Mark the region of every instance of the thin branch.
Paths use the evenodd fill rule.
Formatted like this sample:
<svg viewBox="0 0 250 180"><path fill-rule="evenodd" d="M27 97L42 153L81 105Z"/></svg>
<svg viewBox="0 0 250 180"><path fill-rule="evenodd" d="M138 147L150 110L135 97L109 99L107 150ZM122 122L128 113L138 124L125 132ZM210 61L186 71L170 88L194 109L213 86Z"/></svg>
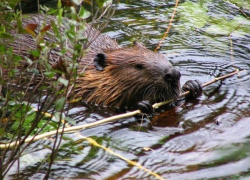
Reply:
<svg viewBox="0 0 250 180"><path fill-rule="evenodd" d="M160 48L161 44L165 39L169 32L172 25L172 22L174 18L178 4L178 0L176 0L175 7L172 15L167 29L164 35L160 41L158 45L155 49L154 52L155 52Z"/></svg>

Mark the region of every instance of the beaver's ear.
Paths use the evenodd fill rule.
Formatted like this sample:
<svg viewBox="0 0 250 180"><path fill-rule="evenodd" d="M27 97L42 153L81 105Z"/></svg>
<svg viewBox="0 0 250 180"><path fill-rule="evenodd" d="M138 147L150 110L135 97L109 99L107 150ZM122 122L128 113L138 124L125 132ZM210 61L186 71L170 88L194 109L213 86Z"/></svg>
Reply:
<svg viewBox="0 0 250 180"><path fill-rule="evenodd" d="M143 46L143 44L139 43L136 41L133 42L134 46L135 47L145 48L147 47Z"/></svg>
<svg viewBox="0 0 250 180"><path fill-rule="evenodd" d="M103 71L104 67L105 69L106 63L106 55L102 53L99 53L95 56L94 61L94 68L95 66L96 70L101 71Z"/></svg>

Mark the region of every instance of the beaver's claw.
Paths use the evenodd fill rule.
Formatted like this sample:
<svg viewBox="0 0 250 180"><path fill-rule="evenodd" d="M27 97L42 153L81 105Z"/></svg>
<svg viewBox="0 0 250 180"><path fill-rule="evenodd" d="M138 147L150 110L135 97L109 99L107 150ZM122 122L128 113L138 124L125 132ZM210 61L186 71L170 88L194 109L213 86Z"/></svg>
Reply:
<svg viewBox="0 0 250 180"><path fill-rule="evenodd" d="M183 86L182 89L185 93L185 91L190 91L190 93L185 97L190 98L197 98L201 96L202 94L202 88L201 83L197 80L191 80L187 81Z"/></svg>
<svg viewBox="0 0 250 180"><path fill-rule="evenodd" d="M142 113L151 114L155 111L154 110L152 104L148 101L142 101L137 104L137 107Z"/></svg>

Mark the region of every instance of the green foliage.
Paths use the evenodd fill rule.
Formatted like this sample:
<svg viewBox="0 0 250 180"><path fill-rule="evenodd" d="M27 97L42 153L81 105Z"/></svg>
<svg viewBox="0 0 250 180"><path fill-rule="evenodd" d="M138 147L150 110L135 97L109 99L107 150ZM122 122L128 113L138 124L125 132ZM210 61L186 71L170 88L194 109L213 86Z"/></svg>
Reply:
<svg viewBox="0 0 250 180"><path fill-rule="evenodd" d="M203 3L203 6L200 4L189 1L184 2L186 3L181 4L178 8L178 12L180 16L180 20L183 27L181 27L181 30L195 30L195 29L204 27L204 26L207 22L209 18L209 17L207 14L207 8Z"/></svg>
<svg viewBox="0 0 250 180"><path fill-rule="evenodd" d="M210 19L211 25L204 30L209 34L214 35L223 35L227 36L230 34L236 36L243 36L250 33L250 21L244 17L242 16L237 15L231 20L229 20L224 17L215 17Z"/></svg>
<svg viewBox="0 0 250 180"><path fill-rule="evenodd" d="M72 124L72 125L76 125L76 124L75 120L70 117L66 117L64 118L66 122Z"/></svg>
<svg viewBox="0 0 250 180"><path fill-rule="evenodd" d="M106 6L108 4L112 3L112 0L97 0L98 7L100 8Z"/></svg>
<svg viewBox="0 0 250 180"><path fill-rule="evenodd" d="M62 97L56 101L55 104L55 109L58 111L62 111L63 108L65 103L66 99L65 97Z"/></svg>
<svg viewBox="0 0 250 180"><path fill-rule="evenodd" d="M232 4L231 1L218 2L213 0L200 0L192 1L188 0L179 4L175 17L175 21L172 28L175 32L170 40L171 42L177 40L179 44L188 43L191 41L183 41L183 39L195 39L201 44L201 48L209 52L215 52L221 54L227 53L230 49L229 36L234 37L241 38L245 36L250 34L250 20L246 13L244 15L244 9L239 4L241 3ZM221 10L221 14L217 12ZM225 6L226 4L226 8L221 6ZM172 8L171 12L174 10Z"/></svg>
<svg viewBox="0 0 250 180"><path fill-rule="evenodd" d="M40 122L36 123L36 121L38 116L37 112L26 103L17 103L13 101L9 101L8 106L6 106L1 110L7 109L7 117L5 118L10 118L10 125L8 129L1 128L0 133L0 139L4 139L3 138L7 141L9 139L15 139L17 138L17 134L21 135L25 135L34 125L36 126L30 135L34 135L38 132L36 131L41 131L40 133L46 132L50 130L55 130L55 128L51 126L51 122L48 121L51 119L45 116L38 121ZM47 124L46 125L46 126L43 125Z"/></svg>
<svg viewBox="0 0 250 180"><path fill-rule="evenodd" d="M77 77L77 71L78 63L84 55L86 51L84 44L87 42L87 37L81 36L86 29L86 19L92 14L83 7L78 9L73 6L67 7L63 7L61 1L59 0L56 9L40 6L41 12L44 18L41 19L40 26L36 24L29 24L24 28L22 24L22 19L31 17L28 15L24 15L19 11L14 9L19 6L20 0L4 0L0 5L0 139L1 143L6 142L14 142L17 140L22 140L49 131L56 130L62 127L62 118L74 125L74 120L68 116L68 106L64 106L69 98L69 90L73 91ZM33 37L35 41L36 48L27 53L25 57L21 55L10 45L15 39L17 33L27 34ZM11 149L0 150L0 157L4 157L0 161L1 171L0 180L4 177L8 170L8 164L17 159L21 154L17 154L16 148L21 153L26 147L21 144L17 144L8 158L2 155ZM47 58L51 56L51 52L55 52L55 48L60 61L56 64L64 68L54 68L52 62ZM50 25L46 24L46 20L47 16L52 14L56 16L55 20L50 22ZM108 1L99 1L98 4L101 8ZM37 103L38 109L36 112L32 107L32 103ZM78 5L81 5L82 0L73 1ZM49 111L53 117L43 114ZM69 18L65 21L64 16ZM69 43L71 48L67 48Z"/></svg>
<svg viewBox="0 0 250 180"><path fill-rule="evenodd" d="M250 21L246 17L242 15L236 15L232 20L231 16L209 16L208 11L208 6L209 2L199 1L198 3L192 2L188 0L180 5L177 10L177 14L181 17L179 18L180 22L180 25L176 26L175 25L175 29L182 33L185 32L196 30L200 29L211 35L216 36L224 35L229 36L227 35L242 36L250 33ZM241 5L239 6L241 7L248 8L249 4L247 2L239 0L234 0L229 2L234 3Z"/></svg>
<svg viewBox="0 0 250 180"><path fill-rule="evenodd" d="M90 18L90 14L91 15L89 11L88 11L83 7L81 7L79 13L79 17L84 20L85 18L86 20L89 16Z"/></svg>
<svg viewBox="0 0 250 180"><path fill-rule="evenodd" d="M22 124L21 128L22 128L26 131L28 130L33 120L35 119L36 115L31 107L24 104L13 104L13 105L10 109L10 111L15 112L15 114L13 114L12 119L14 122L14 123L11 128L15 131L21 130L19 128L20 123Z"/></svg>

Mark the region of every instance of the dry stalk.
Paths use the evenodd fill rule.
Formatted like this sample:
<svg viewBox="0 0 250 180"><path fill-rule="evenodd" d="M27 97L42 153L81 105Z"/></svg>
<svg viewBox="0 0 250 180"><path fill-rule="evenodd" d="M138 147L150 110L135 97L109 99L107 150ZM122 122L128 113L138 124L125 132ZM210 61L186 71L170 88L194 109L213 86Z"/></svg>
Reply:
<svg viewBox="0 0 250 180"><path fill-rule="evenodd" d="M175 7L170 20L168 27L164 35L157 46L154 51L156 52L160 47L162 42L164 41L169 32L172 25L172 22L174 18L178 4L178 0L176 0L175 5Z"/></svg>
<svg viewBox="0 0 250 180"><path fill-rule="evenodd" d="M153 176L157 179L161 180L165 180L161 176L154 172L146 168L140 164L134 161L132 161L126 158L121 155L116 153L110 149L103 146L99 144L94 140L92 138L82 137L82 139L86 140L91 144L97 147L104 149L104 150L112 155L117 157L127 162L128 164L138 167L138 168L143 170Z"/></svg>
<svg viewBox="0 0 250 180"><path fill-rule="evenodd" d="M88 137L86 137L80 134L79 131L75 134L77 134L81 140L85 140L89 142L89 144L99 148L101 148L110 154L123 160L129 164L135 166L153 176L157 179L161 180L165 180L161 176L154 172L146 168L140 164L134 161L130 160L119 154L114 152L114 151L109 148L103 146L97 142L93 139ZM70 127L70 125L66 124L66 127Z"/></svg>

